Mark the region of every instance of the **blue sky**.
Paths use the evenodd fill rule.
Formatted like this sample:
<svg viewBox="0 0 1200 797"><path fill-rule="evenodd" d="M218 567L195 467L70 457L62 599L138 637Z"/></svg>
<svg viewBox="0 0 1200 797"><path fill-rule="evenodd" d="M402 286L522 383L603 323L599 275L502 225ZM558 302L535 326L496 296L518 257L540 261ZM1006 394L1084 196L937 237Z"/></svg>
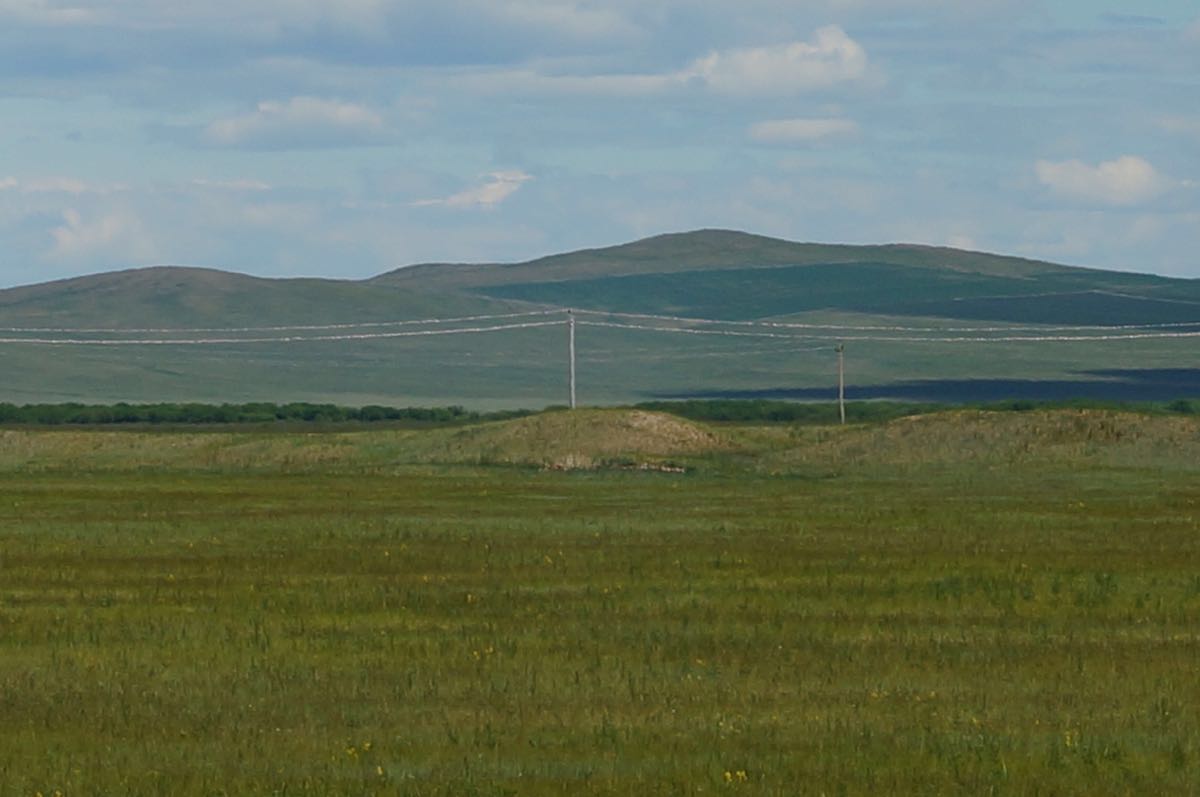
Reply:
<svg viewBox="0 0 1200 797"><path fill-rule="evenodd" d="M797 240L951 245L1094 266L1200 278L1200 9L1194 1L958 0L439 0L111 0L0 0L0 287L151 263L203 265L267 276L310 275L357 278L423 261L507 261L700 227L735 228Z"/></svg>

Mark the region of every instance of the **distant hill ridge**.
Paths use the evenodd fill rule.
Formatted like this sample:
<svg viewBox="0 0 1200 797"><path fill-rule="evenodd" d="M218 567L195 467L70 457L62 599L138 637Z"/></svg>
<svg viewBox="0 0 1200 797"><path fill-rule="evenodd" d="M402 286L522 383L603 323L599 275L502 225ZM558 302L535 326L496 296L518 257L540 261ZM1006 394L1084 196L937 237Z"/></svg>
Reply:
<svg viewBox="0 0 1200 797"><path fill-rule="evenodd" d="M122 270L0 290L0 326L65 324L121 327L358 322L457 313L504 311L534 303L621 310L689 312L739 318L766 317L818 309L887 312L888 302L917 302L920 307L896 307L901 313L953 317L1004 317L1012 308L983 312L962 302L1013 296L1030 301L1038 295L1132 292L1134 302L1200 302L1198 282L1069 266L1015 257L912 244L862 245L799 243L735 231L710 229L659 235L621 245L575 251L511 264L421 264L399 268L365 280L314 278L263 278L209 268L166 266Z"/></svg>
<svg viewBox="0 0 1200 797"><path fill-rule="evenodd" d="M1096 271L1022 258L915 244L864 245L801 243L731 230L706 229L689 232L663 234L615 246L579 250L512 264L423 264L399 268L373 278L372 281L392 284L428 279L460 286L492 285L530 280L563 279L717 269L868 262L888 262L898 265L936 268L1017 277L1050 272Z"/></svg>

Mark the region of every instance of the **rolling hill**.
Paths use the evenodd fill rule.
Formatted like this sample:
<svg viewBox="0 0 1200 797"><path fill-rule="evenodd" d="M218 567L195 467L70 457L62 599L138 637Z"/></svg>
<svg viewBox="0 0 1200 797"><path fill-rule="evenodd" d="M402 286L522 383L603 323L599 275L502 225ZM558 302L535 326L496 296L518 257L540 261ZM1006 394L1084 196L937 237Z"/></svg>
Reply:
<svg viewBox="0 0 1200 797"><path fill-rule="evenodd" d="M710 229L660 235L617 246L576 251L514 264L434 264L405 267L377 276L371 281L397 285L417 280L448 287L476 287L548 280L571 280L653 273L669 273L749 267L766 267L867 262L889 262L899 266L933 267L949 270L1018 277L1047 273L1068 273L1086 271L1102 275L1111 273L1080 269L1025 259L935 247L908 245L863 246L799 243L736 231Z"/></svg>
<svg viewBox="0 0 1200 797"><path fill-rule="evenodd" d="M418 266L392 271L371 280L372 284L463 290L482 296L584 308L652 313L671 312L710 318L743 319L783 316L818 310L837 310L868 314L1052 324L1112 324L1182 322L1200 319L1200 283L1141 274L1105 271L948 248L910 245L860 246L795 243L732 231L706 230L689 233L663 235L624 245L558 255L518 264Z"/></svg>
<svg viewBox="0 0 1200 797"><path fill-rule="evenodd" d="M103 329L216 327L357 322L423 317L433 311L448 314L503 312L512 304L457 292L414 290L409 286L330 279L267 279L212 269L185 267L151 267L98 274L0 291L0 326L94 327Z"/></svg>
<svg viewBox="0 0 1200 797"><path fill-rule="evenodd" d="M660 397L739 395L825 398L833 381L832 348L839 336L847 338L850 395L937 399L1071 395L1123 398L1175 398L1200 393L1190 337L1150 337L1105 341L1041 341L902 340L922 336L894 329L972 330L977 324L1034 326L1047 332L1064 325L1160 325L1157 330L1200 331L1200 281L1074 267L1000 255L912 245L857 246L796 243L731 231L701 230L508 264L426 264L397 269L367 280L266 279L208 269L161 267L113 272L0 291L0 362L5 372L0 401L305 400L358 404L466 404L479 407L536 406L563 401L565 330L542 327L471 335L311 340L293 330L258 334L268 339L199 346L49 345L22 341L64 335L85 339L138 337L131 329L163 330L159 337L176 338L171 330L338 326L352 334L402 328L392 321L501 314L554 307L746 321L755 319L860 329L812 329L805 339L668 333L582 326L578 332L581 399L588 403L613 403Z"/></svg>

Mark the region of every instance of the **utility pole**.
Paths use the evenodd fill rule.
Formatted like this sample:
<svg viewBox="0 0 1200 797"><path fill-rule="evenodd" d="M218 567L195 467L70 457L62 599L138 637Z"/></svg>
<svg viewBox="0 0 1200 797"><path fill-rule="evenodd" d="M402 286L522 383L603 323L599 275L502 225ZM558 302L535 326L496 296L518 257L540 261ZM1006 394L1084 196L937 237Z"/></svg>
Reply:
<svg viewBox="0 0 1200 797"><path fill-rule="evenodd" d="M845 347L844 343L839 343L836 348L838 356L838 394L840 421L843 426L846 422L845 399L844 362L844 355Z"/></svg>
<svg viewBox="0 0 1200 797"><path fill-rule="evenodd" d="M575 333L576 321L572 310L567 311L569 370L569 406L572 410L576 408L576 356Z"/></svg>

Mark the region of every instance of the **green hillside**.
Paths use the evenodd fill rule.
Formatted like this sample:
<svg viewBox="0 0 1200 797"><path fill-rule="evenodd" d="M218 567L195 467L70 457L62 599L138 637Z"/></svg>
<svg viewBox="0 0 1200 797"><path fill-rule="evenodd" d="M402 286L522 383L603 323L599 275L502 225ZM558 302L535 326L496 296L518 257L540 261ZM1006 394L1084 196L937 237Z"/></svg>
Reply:
<svg viewBox="0 0 1200 797"><path fill-rule="evenodd" d="M721 319L752 319L826 310L882 315L1049 324L1121 324L1172 323L1200 320L1200 282L1076 267L949 248L908 245L860 246L796 243L733 231L703 230L690 233L663 235L619 246L568 253L516 264L419 266L393 271L375 278L373 283L459 290L492 297L583 308L646 313L679 313Z"/></svg>
<svg viewBox="0 0 1200 797"><path fill-rule="evenodd" d="M441 314L455 315L505 311L509 304L458 292L439 292L370 282L324 279L267 279L209 269L182 267L152 267L87 276L0 291L0 326L56 326L122 329L151 327L180 328L203 326L231 326L301 324L321 324L418 318Z"/></svg>
<svg viewBox="0 0 1200 797"><path fill-rule="evenodd" d="M1032 260L936 247L909 245L864 246L799 243L728 230L703 230L661 235L621 245L555 255L515 264L429 264L396 269L371 280L383 284L420 284L464 288L553 280L571 280L639 274L670 273L749 267L758 268L784 266L873 262L1020 278L1040 274L1085 272L1101 280L1112 273L1086 269L1078 269Z"/></svg>
<svg viewBox="0 0 1200 797"><path fill-rule="evenodd" d="M704 318L745 319L785 316L820 310L839 310L866 314L1045 324L1131 324L1188 322L1200 318L1200 301L1189 301L1186 285L1164 286L1151 279L1131 282L1125 290L1146 293L1142 295L1081 286L1077 275L1052 272L1038 276L1009 277L889 263L860 262L711 270L509 284L483 287L480 292L493 297L591 309L649 313L676 313ZM1174 298L1162 298L1166 287L1175 287Z"/></svg>
<svg viewBox="0 0 1200 797"><path fill-rule="evenodd" d="M0 366L6 371L0 401L296 401L397 405L463 404L475 408L536 407L566 401L566 326L503 330L484 334L381 338L397 321L487 315L560 307L736 320L770 319L817 325L950 329L982 323L1003 325L1174 325L1174 332L1200 331L1200 281L1079 268L999 255L911 245L859 246L796 243L735 232L705 229L512 264L411 266L365 280L265 279L207 269L162 267L109 273L0 291ZM688 335L582 326L577 331L580 400L588 404L624 403L666 397L736 395L808 399L832 397L835 343L846 339L849 396L930 400L1091 397L1168 400L1200 394L1192 337L1028 342L905 340L906 334L825 329L787 338ZM155 335L174 340L190 327L217 330L217 338L273 338L198 346L50 346L21 341L54 335L80 338L137 337L136 329L179 330ZM252 332L243 327L344 325L350 340L312 340L320 334L301 330ZM31 331L44 328L77 330L60 333Z"/></svg>

